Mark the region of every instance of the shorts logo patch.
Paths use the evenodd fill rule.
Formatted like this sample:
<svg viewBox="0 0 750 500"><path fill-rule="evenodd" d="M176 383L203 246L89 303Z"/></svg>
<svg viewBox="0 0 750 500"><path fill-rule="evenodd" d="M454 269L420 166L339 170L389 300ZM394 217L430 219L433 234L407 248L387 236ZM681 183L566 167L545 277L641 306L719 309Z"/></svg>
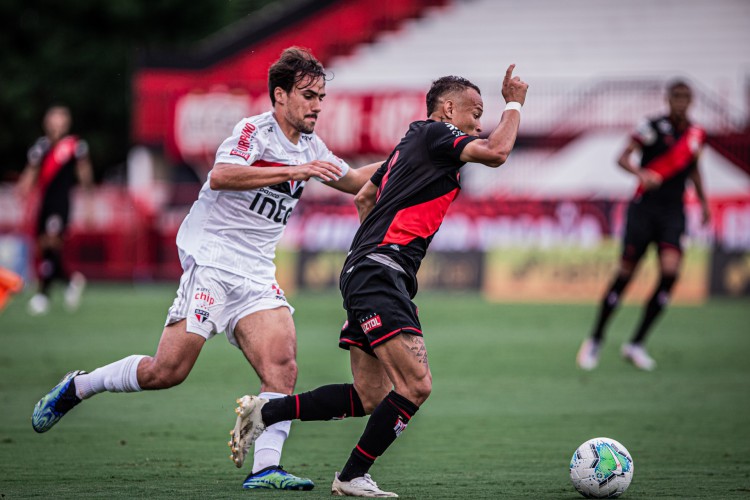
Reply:
<svg viewBox="0 0 750 500"><path fill-rule="evenodd" d="M368 317L361 321L360 325L362 329L365 333L369 333L369 332L382 326L382 322L379 315L375 314Z"/></svg>
<svg viewBox="0 0 750 500"><path fill-rule="evenodd" d="M286 300L283 290L276 284L272 284L272 287L271 285L272 290L275 294L275 299L283 301L287 301Z"/></svg>
<svg viewBox="0 0 750 500"><path fill-rule="evenodd" d="M209 317L209 312L201 309L195 309L194 313L196 318L200 323L204 323Z"/></svg>
<svg viewBox="0 0 750 500"><path fill-rule="evenodd" d="M407 427L407 423L406 423L399 417L396 421L394 428L394 431L397 438Z"/></svg>

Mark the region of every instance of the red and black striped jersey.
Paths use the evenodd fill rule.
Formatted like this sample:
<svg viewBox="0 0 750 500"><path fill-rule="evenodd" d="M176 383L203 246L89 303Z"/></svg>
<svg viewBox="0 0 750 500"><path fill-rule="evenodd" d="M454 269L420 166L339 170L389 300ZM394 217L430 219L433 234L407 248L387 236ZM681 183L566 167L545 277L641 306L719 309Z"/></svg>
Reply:
<svg viewBox="0 0 750 500"><path fill-rule="evenodd" d="M460 189L460 169L465 163L460 160L460 156L466 145L478 137L467 135L452 124L428 120L411 123L408 131L386 161L372 177L372 182L379 186L374 207L361 225L354 238L344 268L344 272L362 258L372 254L383 254L399 265L410 275L415 276L433 237L438 230L452 201L456 198Z"/></svg>
<svg viewBox="0 0 750 500"><path fill-rule="evenodd" d="M640 203L653 205L666 208L677 208L682 209L686 181L691 173L697 168L697 158L703 145L704 132L689 122L684 128L677 130L668 116L661 116L656 118L646 119L637 128L631 138L641 146L641 167L659 171L658 165L662 163L674 163L665 166L671 172L665 176L662 171L663 182L659 187L645 192L639 189L636 196ZM684 149L684 154L674 154L679 152Z"/></svg>

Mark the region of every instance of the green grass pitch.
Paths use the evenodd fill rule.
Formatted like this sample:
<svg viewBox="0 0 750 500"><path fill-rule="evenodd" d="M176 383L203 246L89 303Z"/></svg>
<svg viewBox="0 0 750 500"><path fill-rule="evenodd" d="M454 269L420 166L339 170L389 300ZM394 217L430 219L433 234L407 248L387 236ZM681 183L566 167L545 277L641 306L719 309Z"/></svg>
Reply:
<svg viewBox="0 0 750 500"><path fill-rule="evenodd" d="M475 295L423 293L418 298L434 379L433 394L405 432L371 470L379 485L406 498L564 498L579 498L568 480L568 463L575 448L590 437L609 436L623 443L634 456L635 476L624 498L746 498L750 497L750 305L746 300L715 301L700 307L672 307L660 321L649 345L660 366L654 373L641 373L618 358L619 345L629 336L641 310L626 306L614 320L599 370L582 374L574 365L575 351L594 318L595 306L488 304ZM0 498L329 498L332 474L342 466L365 423L363 419L329 422L295 422L282 462L291 472L311 478L318 484L312 492L251 492L240 489L245 473L232 466L226 442L234 420L234 398L258 389L257 379L241 355L220 336L208 342L192 374L182 386L158 393L103 394L81 404L45 435L34 434L29 421L34 403L68 370L94 368L133 353L153 354L175 286L94 285L87 290L82 310L70 315L56 302L52 315L36 319L25 315L25 296L14 299L0 319ZM343 317L337 293L293 295L299 339L299 391L323 384L351 381L347 354L335 345Z"/></svg>

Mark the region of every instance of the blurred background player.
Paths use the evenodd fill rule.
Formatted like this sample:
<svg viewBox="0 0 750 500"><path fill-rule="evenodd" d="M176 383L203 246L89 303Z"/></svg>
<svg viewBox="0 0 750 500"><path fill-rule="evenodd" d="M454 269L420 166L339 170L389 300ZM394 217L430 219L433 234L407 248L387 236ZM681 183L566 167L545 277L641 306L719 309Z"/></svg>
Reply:
<svg viewBox="0 0 750 500"><path fill-rule="evenodd" d="M486 139L479 139L483 102L478 87L464 78L449 76L434 81L426 99L428 120L414 122L388 159L355 198L362 223L355 236L341 274L340 286L348 318L340 334L339 347L349 350L354 383L323 386L307 393L271 400L261 397L245 396L239 400L238 416L231 443L233 455L243 457L254 439L266 426L290 419L311 420L328 420L350 416L370 416L363 434L340 473L336 473L331 492L337 496L398 497L395 493L381 490L368 473L375 460L395 441L431 393L432 377L416 305L412 301L417 292L417 272L432 240L460 189L460 170L467 161L497 167L505 162L515 142L528 85L512 74L514 65L510 65L503 80L502 94L507 103L499 123Z"/></svg>
<svg viewBox="0 0 750 500"><path fill-rule="evenodd" d="M646 337L656 319L666 307L673 287L677 280L683 253L681 239L685 231L684 196L686 180L691 179L702 208L702 223L707 224L711 218L698 165L698 158L705 140L705 131L690 122L687 114L692 100L692 90L684 81L674 81L667 87L668 115L645 120L637 129L628 145L618 159L619 166L639 179L639 185L635 195L629 205L620 266L613 282L603 298L592 335L583 342L576 357L579 368L590 370L597 366L607 323L616 308L642 257L651 243L657 244L660 278L652 296L645 306L641 320L631 340L622 346L621 355L641 370L653 370L657 365L644 347ZM633 163L632 156L637 151L641 153L640 167Z"/></svg>
<svg viewBox="0 0 750 500"><path fill-rule="evenodd" d="M24 198L33 200L38 205L35 230L36 244L36 266L38 282L38 290L28 303L28 312L33 315L46 314L49 310L50 289L53 282L58 280L68 284L64 296L66 306L72 310L78 308L86 280L80 272L69 274L63 262L64 240L69 218L72 189L79 183L88 193L93 184L93 174L86 142L74 135L68 135L72 122L70 110L64 106L51 106L46 113L43 120L44 136L39 138L28 151L28 163L21 175L18 187L20 195Z"/></svg>
<svg viewBox="0 0 750 500"><path fill-rule="evenodd" d="M177 244L184 272L154 357L133 355L90 372L72 371L36 405L32 419L34 430L44 433L79 402L101 392L134 392L169 388L183 382L192 369L207 339L223 331L232 345L240 348L260 379L263 398L278 398L293 393L297 375L295 327L292 318L293 309L276 281L274 259L276 246L308 179L316 178L341 191L353 194L358 192L380 163L354 170L333 154L313 132L325 93L326 76L323 66L306 50L293 47L285 50L268 71L268 88L274 110L240 121L216 153L215 164L177 235ZM313 482L287 473L279 464L283 444L290 432L290 422L280 422L267 430L257 442L253 469L244 482L243 488L310 490ZM245 456L235 464L241 468Z"/></svg>

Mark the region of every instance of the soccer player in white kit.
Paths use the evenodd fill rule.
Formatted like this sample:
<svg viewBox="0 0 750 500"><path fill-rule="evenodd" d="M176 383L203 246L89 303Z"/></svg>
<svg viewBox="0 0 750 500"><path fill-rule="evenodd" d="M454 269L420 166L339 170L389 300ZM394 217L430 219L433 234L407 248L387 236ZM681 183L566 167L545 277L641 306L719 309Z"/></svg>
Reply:
<svg viewBox="0 0 750 500"><path fill-rule="evenodd" d="M80 401L102 392L134 392L169 388L182 383L190 372L206 340L224 331L230 343L241 350L260 378L262 398L279 398L293 393L297 375L295 327L292 318L293 309L275 279L275 248L308 180L314 178L344 192L355 194L373 174L379 163L353 169L334 155L313 132L325 93L326 76L322 65L306 50L292 46L269 69L269 91L274 110L240 121L218 150L214 166L177 235L179 255L184 272L174 301L168 312L166 323L155 356L133 355L86 373L80 370L69 372L35 407L31 423L37 432L46 432ZM243 488L312 489L312 481L289 474L279 466L282 446L290 431L290 421L270 426L256 442L253 470L243 483ZM236 467L243 466L242 459L235 459Z"/></svg>

